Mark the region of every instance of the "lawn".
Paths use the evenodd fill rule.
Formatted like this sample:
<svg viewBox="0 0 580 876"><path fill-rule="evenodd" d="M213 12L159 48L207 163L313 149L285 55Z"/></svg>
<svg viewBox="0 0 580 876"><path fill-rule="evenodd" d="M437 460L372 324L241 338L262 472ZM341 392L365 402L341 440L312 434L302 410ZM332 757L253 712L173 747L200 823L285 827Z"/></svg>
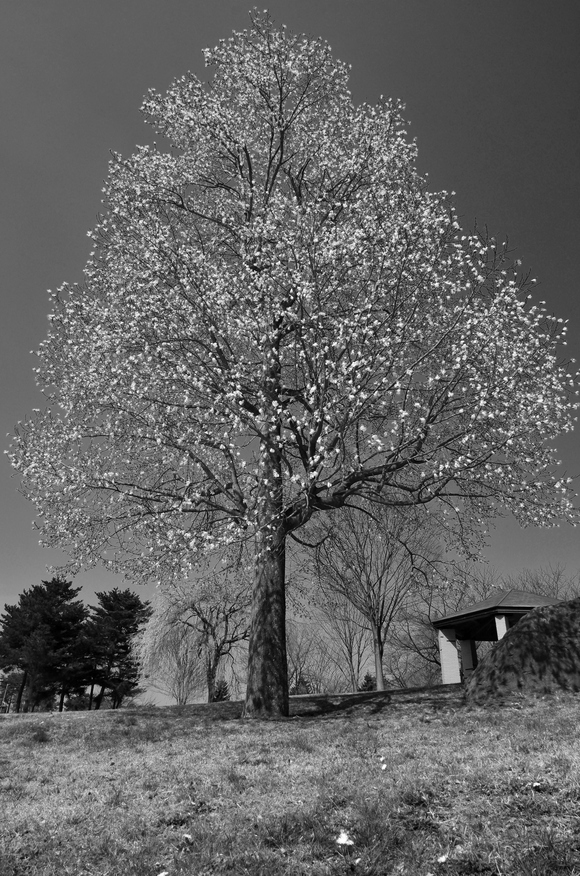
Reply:
<svg viewBox="0 0 580 876"><path fill-rule="evenodd" d="M290 720L260 723L239 720L240 703L66 714L5 715L0 720L0 876L132 876L236 874L321 874L516 874L522 876L580 874L580 754L578 744L578 696L568 695L527 701L515 699L503 707L465 708L455 690L427 694L293 700Z"/></svg>

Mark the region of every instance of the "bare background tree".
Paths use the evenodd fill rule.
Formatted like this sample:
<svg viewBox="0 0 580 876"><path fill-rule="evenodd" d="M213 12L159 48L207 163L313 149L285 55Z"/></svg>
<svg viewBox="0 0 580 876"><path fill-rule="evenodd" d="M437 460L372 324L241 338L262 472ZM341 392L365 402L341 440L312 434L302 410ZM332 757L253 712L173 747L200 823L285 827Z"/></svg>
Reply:
<svg viewBox="0 0 580 876"><path fill-rule="evenodd" d="M362 505L344 508L330 517L319 519L312 531L317 540L314 561L317 583L317 603L327 614L331 611L342 618L343 633L347 632L343 622L348 618L349 637L342 636L342 644L348 655L354 680L361 668L360 653L361 633L356 640L352 636L354 622L367 629L372 641L377 690L385 690L383 663L385 644L392 626L401 613L411 594L419 589L428 589L435 573L441 574L440 547L433 518L414 510ZM356 615L344 615L344 604L349 602ZM357 652L356 673L353 657Z"/></svg>
<svg viewBox="0 0 580 876"><path fill-rule="evenodd" d="M534 569L524 569L515 575L503 576L499 571L479 562L471 562L454 566L447 578L435 578L430 587L418 588L408 600L392 628L389 645L385 652L385 668L397 684L404 687L420 686L440 683L440 666L437 636L431 622L435 618L458 612L469 605L487 599L495 591L516 589L540 594L558 599L567 600L580 596L580 573L569 573L563 566L551 565ZM481 642L477 644L478 657L483 656L495 643Z"/></svg>
<svg viewBox="0 0 580 876"><path fill-rule="evenodd" d="M232 673L236 655L240 657L240 645L248 639L251 592L251 570L244 546L238 545L226 550L210 553L198 567L195 574L161 591L155 604L152 617L137 645L142 672L152 678L152 684L159 686L174 697L181 705L206 686L208 703L215 700L218 677L224 675L228 662L232 681L237 682L237 673Z"/></svg>
<svg viewBox="0 0 580 876"><path fill-rule="evenodd" d="M372 638L364 618L351 601L338 592L324 592L322 588L317 590L314 599L315 604L314 623L328 641L331 654L338 671L337 682L341 691L357 691L364 673L373 657Z"/></svg>
<svg viewBox="0 0 580 876"><path fill-rule="evenodd" d="M332 644L316 622L316 618L312 617L307 621L296 619L289 619L287 623L287 645L289 688L291 694L333 693L342 689L340 667L333 649Z"/></svg>
<svg viewBox="0 0 580 876"><path fill-rule="evenodd" d="M140 667L142 679L148 686L174 699L177 705L185 705L196 697L206 684L203 662L201 658L203 650L203 642L197 631L183 621L176 610L176 606L162 595L154 601L152 615L145 628L134 643L135 655Z"/></svg>

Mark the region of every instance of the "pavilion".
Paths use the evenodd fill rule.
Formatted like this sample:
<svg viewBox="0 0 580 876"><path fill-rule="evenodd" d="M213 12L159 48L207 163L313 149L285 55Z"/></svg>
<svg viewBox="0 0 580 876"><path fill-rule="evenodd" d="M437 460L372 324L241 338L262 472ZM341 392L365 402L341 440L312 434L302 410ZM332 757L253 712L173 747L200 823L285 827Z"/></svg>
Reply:
<svg viewBox="0 0 580 876"><path fill-rule="evenodd" d="M540 606L553 605L563 600L524 591L512 589L508 591L495 591L486 599L457 612L432 621L438 635L442 680L443 684L459 683L466 679L477 665L476 641L498 641L529 611ZM461 657L461 665L457 644L459 642Z"/></svg>

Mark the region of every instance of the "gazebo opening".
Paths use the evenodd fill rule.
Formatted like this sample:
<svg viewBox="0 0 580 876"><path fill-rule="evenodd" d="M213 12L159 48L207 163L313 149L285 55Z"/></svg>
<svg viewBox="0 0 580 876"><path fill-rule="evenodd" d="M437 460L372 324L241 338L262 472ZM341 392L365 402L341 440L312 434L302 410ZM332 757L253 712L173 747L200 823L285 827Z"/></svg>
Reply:
<svg viewBox="0 0 580 876"><path fill-rule="evenodd" d="M441 666L442 684L460 683L466 680L477 665L476 642L496 642L529 611L537 607L556 604L562 600L520 590L499 591L492 593L487 599L465 608L458 612L434 620L433 625L438 632L438 640Z"/></svg>

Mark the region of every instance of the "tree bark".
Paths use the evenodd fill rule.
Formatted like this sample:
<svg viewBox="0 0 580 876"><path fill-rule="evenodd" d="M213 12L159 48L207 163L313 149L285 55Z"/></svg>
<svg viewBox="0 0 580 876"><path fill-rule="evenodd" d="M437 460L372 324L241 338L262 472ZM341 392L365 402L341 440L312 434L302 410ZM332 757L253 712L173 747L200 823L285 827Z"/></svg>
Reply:
<svg viewBox="0 0 580 876"><path fill-rule="evenodd" d="M211 703L215 701L215 689L217 672L219 661L219 656L216 661L215 654L212 658L211 654L208 654L206 669L206 678L208 693L208 703Z"/></svg>
<svg viewBox="0 0 580 876"><path fill-rule="evenodd" d="M385 686L383 668L383 658L384 648L381 636L380 631L376 625L373 625L373 641L374 649L375 667L376 689L378 691L385 691Z"/></svg>
<svg viewBox="0 0 580 876"><path fill-rule="evenodd" d="M346 649L348 662L348 669L350 677L350 688L352 692L356 692L358 688L358 680L357 673L355 669L353 648L347 645Z"/></svg>
<svg viewBox="0 0 580 876"><path fill-rule="evenodd" d="M281 459L277 446L276 436L270 441L262 440L261 455L260 488L256 542L256 560L249 641L248 676L244 717L259 718L287 717L289 710L286 644L285 593L285 530L282 505Z"/></svg>
<svg viewBox="0 0 580 876"><path fill-rule="evenodd" d="M22 698L26 685L28 678L28 673L25 669L23 676L21 684L19 689L16 703L15 710L18 714L20 711Z"/></svg>

